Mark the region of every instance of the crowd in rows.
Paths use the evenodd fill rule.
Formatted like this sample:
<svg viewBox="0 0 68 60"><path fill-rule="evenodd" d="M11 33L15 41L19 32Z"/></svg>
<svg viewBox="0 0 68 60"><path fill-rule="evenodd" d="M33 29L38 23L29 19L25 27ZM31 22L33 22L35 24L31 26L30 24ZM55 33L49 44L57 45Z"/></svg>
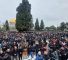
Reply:
<svg viewBox="0 0 68 60"><path fill-rule="evenodd" d="M0 32L0 60L68 60L68 32L25 32L21 33L17 32Z"/></svg>

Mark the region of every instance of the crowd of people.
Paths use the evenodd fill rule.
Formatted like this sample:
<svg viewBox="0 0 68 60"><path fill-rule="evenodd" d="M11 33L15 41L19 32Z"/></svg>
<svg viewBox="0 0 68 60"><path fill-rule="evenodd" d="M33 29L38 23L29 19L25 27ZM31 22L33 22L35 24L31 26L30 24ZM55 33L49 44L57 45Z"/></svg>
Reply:
<svg viewBox="0 0 68 60"><path fill-rule="evenodd" d="M22 32L24 33L16 32L0 32L0 60L68 60L68 32Z"/></svg>

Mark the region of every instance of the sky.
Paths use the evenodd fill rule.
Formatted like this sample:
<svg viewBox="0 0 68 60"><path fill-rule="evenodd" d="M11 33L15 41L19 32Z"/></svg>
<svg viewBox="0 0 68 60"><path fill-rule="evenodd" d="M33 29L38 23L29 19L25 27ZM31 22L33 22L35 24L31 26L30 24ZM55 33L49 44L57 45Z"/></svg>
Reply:
<svg viewBox="0 0 68 60"><path fill-rule="evenodd" d="M40 22L42 18L45 24L45 26L52 26L50 25L60 26L58 25L62 22L68 22L68 0L29 0L30 5L31 3L31 9L32 7L31 12L31 13L33 17L33 22L35 23L37 17L39 20ZM19 4L23 1L21 0L0 0L0 23L6 22L4 21L12 18L15 18L16 16L16 9L18 5L19 7Z"/></svg>

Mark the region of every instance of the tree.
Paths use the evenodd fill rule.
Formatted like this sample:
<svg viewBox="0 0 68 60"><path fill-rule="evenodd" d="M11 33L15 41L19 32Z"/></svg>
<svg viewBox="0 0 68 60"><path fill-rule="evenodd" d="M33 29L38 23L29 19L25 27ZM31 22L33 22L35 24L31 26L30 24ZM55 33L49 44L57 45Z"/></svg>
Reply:
<svg viewBox="0 0 68 60"><path fill-rule="evenodd" d="M63 21L60 25L60 30L63 31L64 31L64 30L66 27L65 21L64 23Z"/></svg>
<svg viewBox="0 0 68 60"><path fill-rule="evenodd" d="M57 31L61 31L60 26L57 26Z"/></svg>
<svg viewBox="0 0 68 60"><path fill-rule="evenodd" d="M50 25L50 29L53 31L56 31L56 27L53 25L51 27Z"/></svg>
<svg viewBox="0 0 68 60"><path fill-rule="evenodd" d="M56 31L56 27L53 25L49 27L46 27L45 30L47 31Z"/></svg>
<svg viewBox="0 0 68 60"><path fill-rule="evenodd" d="M66 27L64 31L68 31L68 22L65 23Z"/></svg>
<svg viewBox="0 0 68 60"><path fill-rule="evenodd" d="M43 30L44 28L44 23L42 19L40 25L40 30Z"/></svg>
<svg viewBox="0 0 68 60"><path fill-rule="evenodd" d="M49 31L49 27L45 27L45 31Z"/></svg>
<svg viewBox="0 0 68 60"><path fill-rule="evenodd" d="M9 31L9 24L7 20L6 21L4 26L6 31Z"/></svg>
<svg viewBox="0 0 68 60"><path fill-rule="evenodd" d="M37 17L35 24L35 30L39 30L39 22Z"/></svg>
<svg viewBox="0 0 68 60"><path fill-rule="evenodd" d="M68 29L68 22L66 22L66 29Z"/></svg>
<svg viewBox="0 0 68 60"><path fill-rule="evenodd" d="M17 8L16 21L16 29L19 31L26 31L31 30L32 26L33 28L33 23L32 22L34 21L32 21L31 8L31 3L30 5L28 0L22 0L22 2Z"/></svg>

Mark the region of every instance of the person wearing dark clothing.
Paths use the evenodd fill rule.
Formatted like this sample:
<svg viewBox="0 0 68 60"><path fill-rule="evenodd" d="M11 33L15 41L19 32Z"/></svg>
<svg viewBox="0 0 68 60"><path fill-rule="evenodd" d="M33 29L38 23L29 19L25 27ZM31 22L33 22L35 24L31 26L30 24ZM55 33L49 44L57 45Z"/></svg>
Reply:
<svg viewBox="0 0 68 60"><path fill-rule="evenodd" d="M16 59L17 60L18 50L16 46L14 46L13 53L13 60Z"/></svg>
<svg viewBox="0 0 68 60"><path fill-rule="evenodd" d="M40 51L39 51L37 55L36 60L44 60L43 56Z"/></svg>
<svg viewBox="0 0 68 60"><path fill-rule="evenodd" d="M22 53L23 49L20 45L18 49L19 60L22 60Z"/></svg>
<svg viewBox="0 0 68 60"><path fill-rule="evenodd" d="M11 60L11 56L9 54L5 53L3 57L3 60Z"/></svg>
<svg viewBox="0 0 68 60"><path fill-rule="evenodd" d="M0 60L3 60L3 51L0 51Z"/></svg>

